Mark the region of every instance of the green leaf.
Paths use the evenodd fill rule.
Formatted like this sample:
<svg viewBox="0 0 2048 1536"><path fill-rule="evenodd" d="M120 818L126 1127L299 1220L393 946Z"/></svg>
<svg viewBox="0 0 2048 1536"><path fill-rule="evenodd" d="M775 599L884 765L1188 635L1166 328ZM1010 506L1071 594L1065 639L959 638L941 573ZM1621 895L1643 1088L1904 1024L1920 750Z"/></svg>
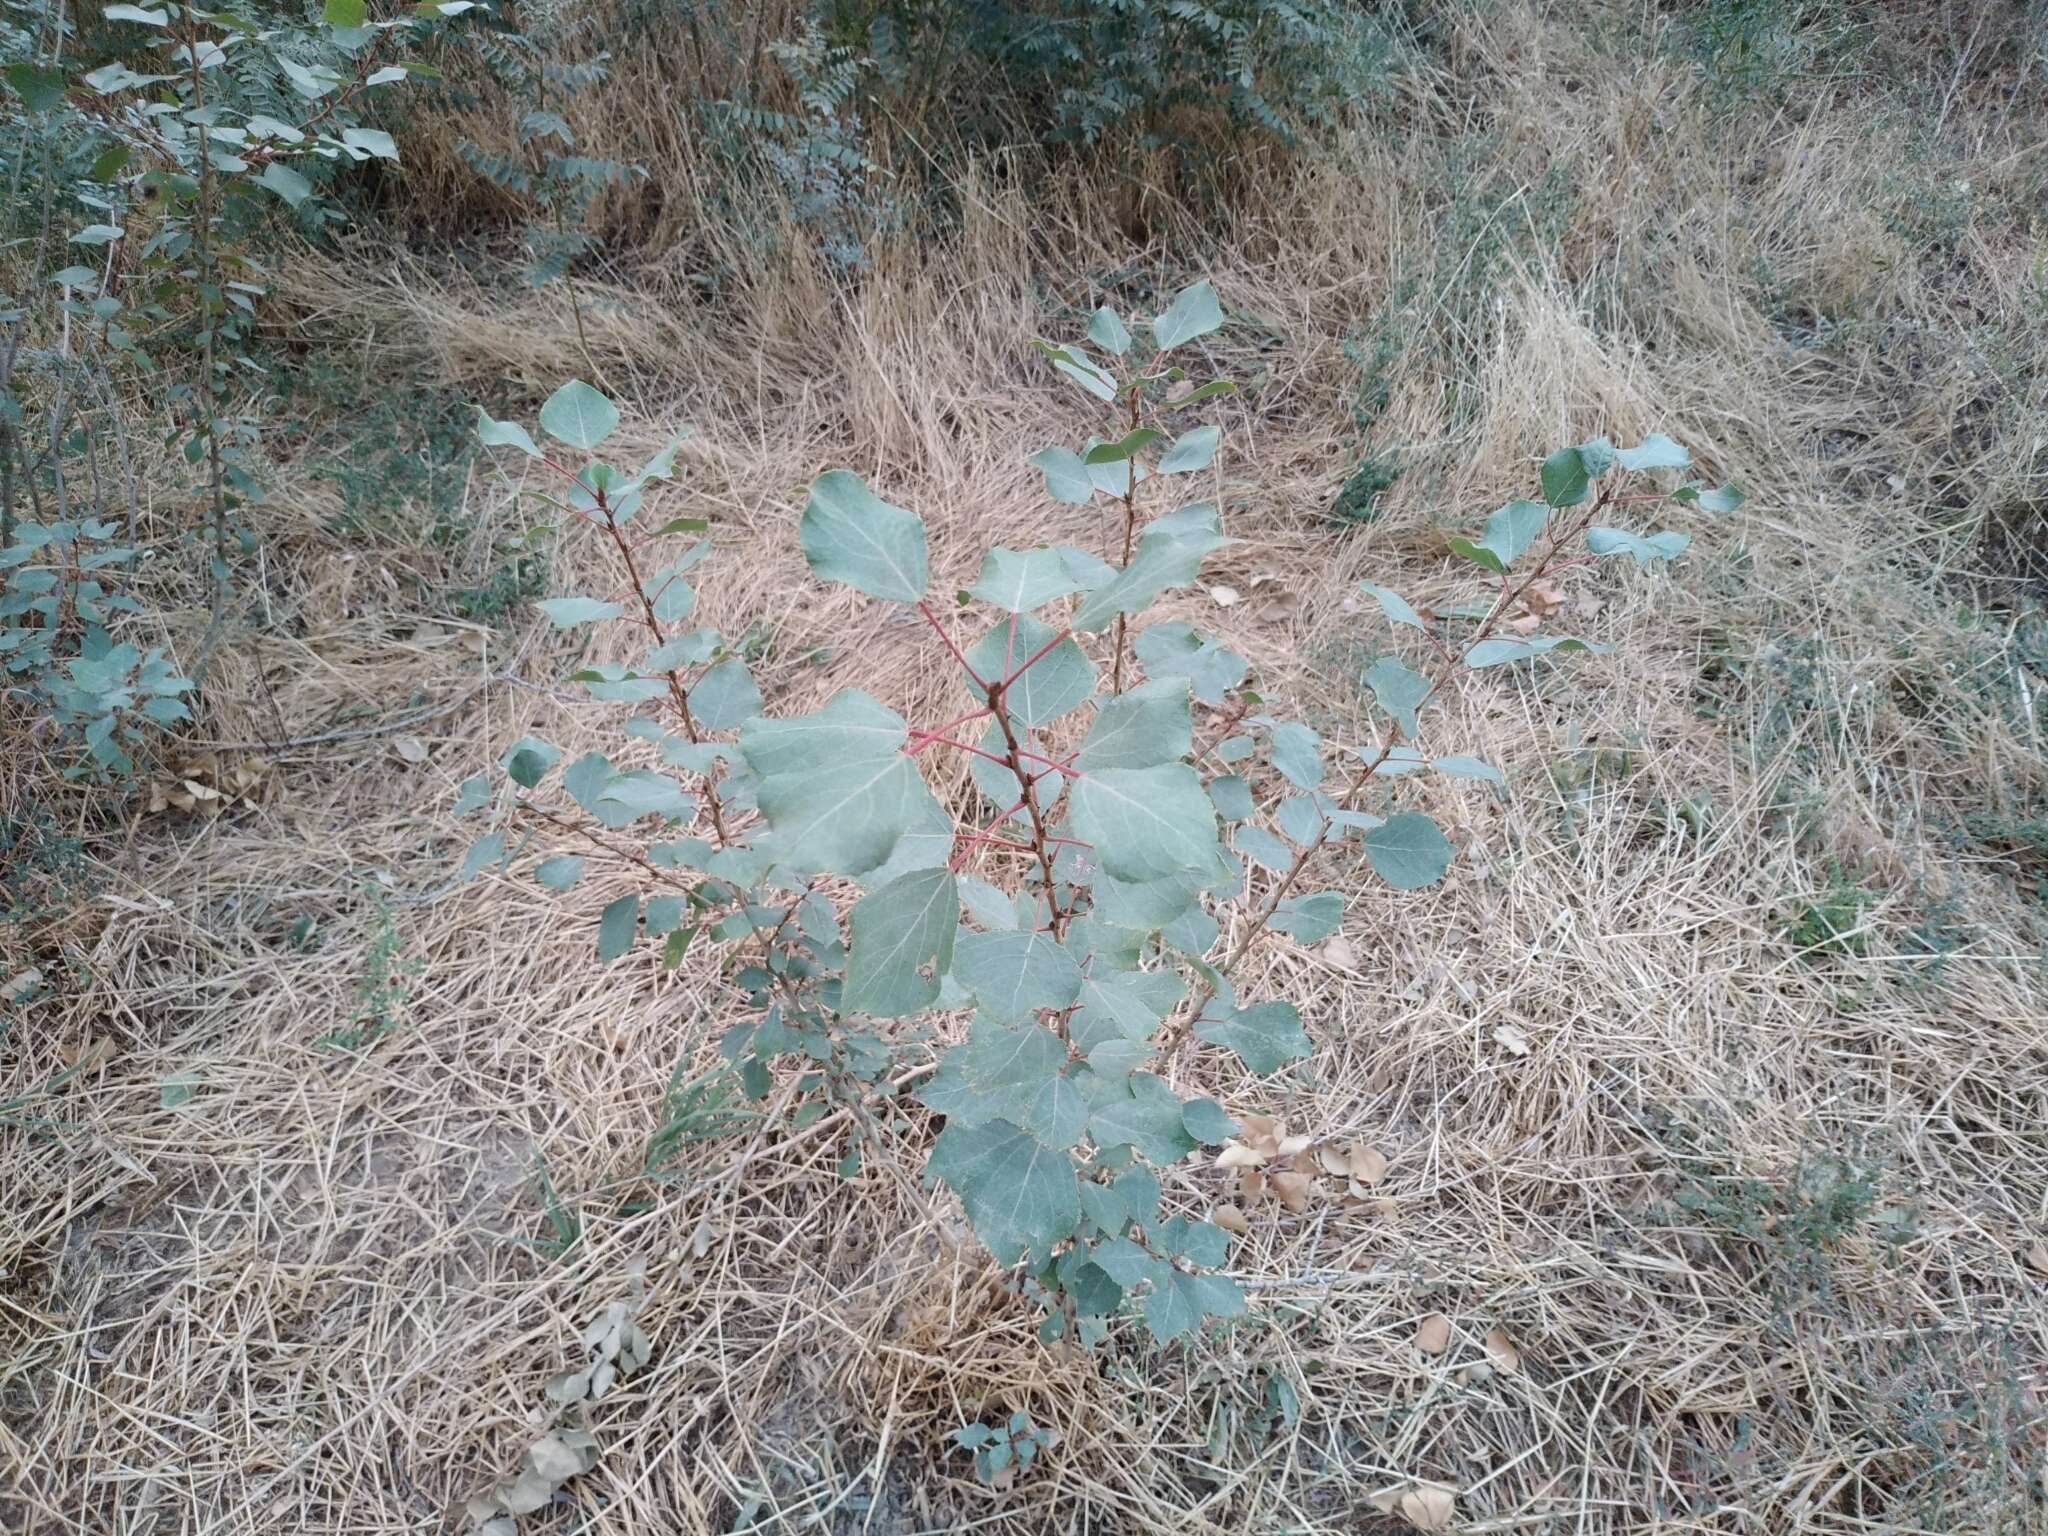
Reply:
<svg viewBox="0 0 2048 1536"><path fill-rule="evenodd" d="M741 730L739 747L753 773L763 777L824 771L890 759L898 755L909 737L904 719L858 689L842 689L814 714L784 719L755 718Z"/></svg>
<svg viewBox="0 0 2048 1536"><path fill-rule="evenodd" d="M1058 345L1041 340L1035 343L1052 361L1056 370L1073 380L1091 394L1104 401L1116 400L1117 390L1115 380L1078 347Z"/></svg>
<svg viewBox="0 0 2048 1536"><path fill-rule="evenodd" d="M1069 1020L1069 1036L1078 1048L1089 1053L1108 1041L1122 1039L1136 1044L1149 1040L1164 1015L1150 989L1139 976L1111 973L1085 976L1080 987L1078 1004Z"/></svg>
<svg viewBox="0 0 2048 1536"><path fill-rule="evenodd" d="M1202 1145L1217 1145L1238 1133L1239 1125L1211 1098L1197 1098L1184 1104L1182 1110L1183 1125L1190 1136Z"/></svg>
<svg viewBox="0 0 2048 1536"><path fill-rule="evenodd" d="M529 735L514 743L502 756L501 765L513 781L524 788L533 789L562 755L559 749L539 738Z"/></svg>
<svg viewBox="0 0 2048 1536"><path fill-rule="evenodd" d="M621 826L650 813L675 820L685 818L695 813L696 803L673 779L653 770L633 770L614 774L587 807L608 825Z"/></svg>
<svg viewBox="0 0 2048 1536"><path fill-rule="evenodd" d="M313 195L314 188L309 180L280 161L273 161L266 165L256 179L257 183L280 197L288 206L296 208Z"/></svg>
<svg viewBox="0 0 2048 1536"><path fill-rule="evenodd" d="M1236 775L1222 775L1210 781L1208 788L1211 800L1223 821L1234 822L1246 820L1254 813L1255 806L1247 781Z"/></svg>
<svg viewBox="0 0 2048 1536"><path fill-rule="evenodd" d="M1237 389L1236 381L1226 378L1213 380L1199 386L1183 397L1165 402L1166 409L1175 410L1186 408L1215 397L1231 393Z"/></svg>
<svg viewBox="0 0 2048 1536"><path fill-rule="evenodd" d="M1737 511L1748 498L1732 481L1715 490L1699 484L1684 485L1672 492L1673 499L1697 505L1703 510L1719 514L1728 514Z"/></svg>
<svg viewBox="0 0 2048 1536"><path fill-rule="evenodd" d="M159 1081L159 1107L168 1110L180 1110L190 1105L197 1095L201 1080L198 1073L188 1069L166 1075Z"/></svg>
<svg viewBox="0 0 2048 1536"><path fill-rule="evenodd" d="M1342 921L1343 899L1339 892L1322 892L1314 894L1291 896L1279 903L1269 921L1271 927L1305 944L1318 942L1336 930Z"/></svg>
<svg viewBox="0 0 2048 1536"><path fill-rule="evenodd" d="M1080 603L1071 626L1084 633L1105 629L1117 615L1144 610L1166 587L1185 585L1196 577L1205 554L1234 542L1221 534L1216 508L1211 503L1196 503L1147 524L1130 565Z"/></svg>
<svg viewBox="0 0 2048 1536"><path fill-rule="evenodd" d="M636 894L621 897L606 906L600 914L597 947L599 962L609 963L622 955L632 946L637 933L640 899Z"/></svg>
<svg viewBox="0 0 2048 1536"><path fill-rule="evenodd" d="M1474 645L1466 655L1466 664L1474 669L1515 662L1557 650L1568 652L1579 651L1604 654L1611 650L1611 646L1564 636L1540 636L1520 639L1489 639Z"/></svg>
<svg viewBox="0 0 2048 1536"><path fill-rule="evenodd" d="M1107 306L1101 306L1093 313L1087 328L1088 337L1113 355L1123 356L1131 344L1131 336L1118 314Z"/></svg>
<svg viewBox="0 0 2048 1536"><path fill-rule="evenodd" d="M1431 885L1443 875L1452 857L1452 848L1432 818L1419 812L1401 812L1389 818L1384 824L1365 833L1363 841L1369 862L1385 881L1399 890L1415 890Z"/></svg>
<svg viewBox="0 0 2048 1536"><path fill-rule="evenodd" d="M1155 1074L1136 1072L1091 1111L1087 1133L1102 1151L1129 1144L1154 1163L1172 1163L1195 1149L1197 1142L1182 1123L1182 1103L1170 1088Z"/></svg>
<svg viewBox="0 0 2048 1536"><path fill-rule="evenodd" d="M1129 1288L1145 1282L1161 1280L1168 1266L1127 1237L1113 1236L1094 1244L1090 1250L1091 1260L1105 1271L1122 1287Z"/></svg>
<svg viewBox="0 0 2048 1536"><path fill-rule="evenodd" d="M1183 621L1174 620L1152 625L1135 636L1134 651L1149 675L1155 679L1172 676L1185 677L1195 697L1209 703L1220 703L1228 691L1243 682L1249 668L1243 657L1225 648L1216 637L1199 633Z"/></svg>
<svg viewBox="0 0 2048 1536"><path fill-rule="evenodd" d="M130 161L133 153L127 145L116 144L101 153L94 161L88 172L88 180L102 184L110 183Z"/></svg>
<svg viewBox="0 0 2048 1536"><path fill-rule="evenodd" d="M1413 671L1395 656L1390 654L1379 657L1366 672L1364 678L1380 706L1393 718L1404 736L1411 738L1418 733L1417 710L1430 694L1433 686L1430 680Z"/></svg>
<svg viewBox="0 0 2048 1536"><path fill-rule="evenodd" d="M1405 598L1389 589L1368 581L1360 581L1361 588L1375 599L1390 623L1398 625L1406 625L1426 632L1426 625L1420 614Z"/></svg>
<svg viewBox="0 0 2048 1536"><path fill-rule="evenodd" d="M1504 784L1504 777L1498 769L1475 757L1458 755L1433 758L1429 766L1436 770L1454 777L1485 780L1498 784Z"/></svg>
<svg viewBox="0 0 2048 1536"><path fill-rule="evenodd" d="M1254 825L1243 825L1236 828L1233 834L1233 844L1237 851L1275 873L1285 874L1292 868L1295 855L1287 845L1264 828Z"/></svg>
<svg viewBox="0 0 2048 1536"><path fill-rule="evenodd" d="M579 595L541 601L536 605L556 627L567 628L579 624L612 618L625 613L623 605L580 596Z"/></svg>
<svg viewBox="0 0 2048 1536"><path fill-rule="evenodd" d="M556 390L542 406L539 419L542 430L567 445L587 452L593 451L609 437L618 424L619 414L615 406L598 391L580 380L572 380Z"/></svg>
<svg viewBox="0 0 2048 1536"><path fill-rule="evenodd" d="M1061 446L1048 446L1029 456L1027 462L1039 468L1043 472L1047 493L1055 499L1069 504L1084 505L1091 503L1096 493L1097 486L1080 454Z"/></svg>
<svg viewBox="0 0 2048 1536"><path fill-rule="evenodd" d="M1157 473L1166 474L1195 472L1207 467L1214 459L1221 431L1214 424L1193 429L1179 437L1172 447L1162 457L1157 466Z"/></svg>
<svg viewBox="0 0 2048 1536"><path fill-rule="evenodd" d="M1163 438L1165 434L1153 428L1142 427L1132 429L1119 439L1099 443L1089 448L1082 458L1085 466L1120 464L1135 457L1142 449ZM1129 483L1127 476L1122 482L1126 487Z"/></svg>
<svg viewBox="0 0 2048 1536"><path fill-rule="evenodd" d="M997 546L986 553L978 581L968 589L971 595L1013 614L1030 612L1055 599L1081 590L1083 584L1074 577L1063 549L1044 547L1021 553Z"/></svg>
<svg viewBox="0 0 2048 1536"><path fill-rule="evenodd" d="M1056 1073L1044 1080L1025 1106L1023 1126L1048 1146L1065 1149L1081 1141L1089 1123L1090 1105L1075 1080L1063 1073Z"/></svg>
<svg viewBox="0 0 2048 1536"><path fill-rule="evenodd" d="M1591 443L1560 449L1545 460L1541 469L1540 478L1544 499L1551 507L1561 508L1579 504L1588 498L1591 480L1613 460L1612 448L1601 439ZM1593 463L1588 463L1588 449L1593 450Z"/></svg>
<svg viewBox="0 0 2048 1536"><path fill-rule="evenodd" d="M1123 1299L1123 1290L1098 1264L1083 1261L1062 1277L1065 1290L1074 1302L1077 1315L1084 1318L1106 1316L1116 1311ZM1028 1460L1037 1449L1037 1442L1026 1438L1019 1446L1019 1455Z"/></svg>
<svg viewBox="0 0 2048 1536"><path fill-rule="evenodd" d="M366 0L324 0L323 19L329 26L345 29L363 27L368 15Z"/></svg>
<svg viewBox="0 0 2048 1536"><path fill-rule="evenodd" d="M1014 614L992 628L966 652L967 661L977 674L993 684L1014 673L1036 654L1037 659L1004 690L1005 707L1012 718L1035 730L1077 707L1093 694L1099 671L1069 635L1038 656L1041 649L1053 642L1058 632L1030 614Z"/></svg>
<svg viewBox="0 0 2048 1536"><path fill-rule="evenodd" d="M1177 761L1191 750L1191 724L1188 682L1184 676L1163 676L1102 701L1073 763L1084 774L1109 769L1140 769Z"/></svg>
<svg viewBox="0 0 2048 1536"><path fill-rule="evenodd" d="M1005 931L964 935L958 940L952 971L958 981L994 1019L1007 1022L1026 1018L1039 1009L1062 1009L1078 997L1082 978L1076 959L1046 932Z"/></svg>
<svg viewBox="0 0 2048 1536"><path fill-rule="evenodd" d="M1270 756L1274 768L1292 783L1305 790L1313 790L1321 784L1326 771L1319 752L1320 737L1314 730L1297 722L1278 722L1269 726L1271 746Z"/></svg>
<svg viewBox="0 0 2048 1536"><path fill-rule="evenodd" d="M943 1053L938 1070L917 1093L920 1101L955 1124L980 1125L998 1119L1021 1120L1024 1105L1035 1097L1048 1079L1062 1071L1068 1052L1050 1031L1034 1023L1018 1027L1002 1023L983 1013L973 1019L967 1040Z"/></svg>
<svg viewBox="0 0 2048 1536"><path fill-rule="evenodd" d="M926 1173L949 1184L960 1197L975 1231L1000 1264L1015 1264L1029 1250L1045 1251L1074 1232L1080 1221L1078 1181L1067 1153L1049 1147L1015 1125L1000 1121L977 1127L948 1126L936 1141Z"/></svg>
<svg viewBox="0 0 2048 1536"><path fill-rule="evenodd" d="M1261 1075L1273 1073L1289 1061L1309 1056L1313 1045L1302 1027L1299 1013L1287 1002L1275 1000L1228 1012L1220 1017L1206 1015L1196 1023L1194 1032L1199 1039L1233 1050L1251 1071Z"/></svg>
<svg viewBox="0 0 2048 1536"><path fill-rule="evenodd" d="M581 857L570 855L557 855L544 860L535 868L535 878L544 888L555 891L565 890L573 886L583 875L586 861Z"/></svg>
<svg viewBox="0 0 2048 1536"><path fill-rule="evenodd" d="M1233 1317L1243 1315L1247 1308L1241 1289L1227 1277L1211 1274L1192 1274L1167 1266L1144 1304L1145 1322L1156 1343L1163 1345L1196 1328L1205 1316Z"/></svg>
<svg viewBox="0 0 2048 1536"><path fill-rule="evenodd" d="M954 876L943 868L908 872L868 895L854 906L850 915L851 937L840 1006L884 1018L898 1018L924 1010L937 1000L940 976L951 967L961 908Z"/></svg>
<svg viewBox="0 0 2048 1536"><path fill-rule="evenodd" d="M1637 448L1616 450L1615 461L1625 470L1636 471L1663 468L1683 469L1690 466L1689 452L1666 435L1651 432Z"/></svg>
<svg viewBox="0 0 2048 1536"><path fill-rule="evenodd" d="M540 451L524 428L516 423L495 421L481 406L473 406L478 418L478 438L486 446L515 446L531 457L541 458Z"/></svg>
<svg viewBox="0 0 2048 1536"><path fill-rule="evenodd" d="M1157 347L1163 352L1213 331L1222 324L1222 316L1216 296L1209 280L1203 279L1182 290L1168 309L1153 320L1152 326Z"/></svg>
<svg viewBox="0 0 2048 1536"><path fill-rule="evenodd" d="M63 102L66 89L66 78L60 70L41 68L26 62L18 62L7 66L4 78L31 113L46 113Z"/></svg>
<svg viewBox="0 0 2048 1536"><path fill-rule="evenodd" d="M857 878L877 870L893 857L908 834L945 816L910 758L897 752L887 757L762 777L756 791L757 803L772 832L756 845L787 873L804 876L830 872ZM753 760L743 733L741 752Z"/></svg>
<svg viewBox="0 0 2048 1536"><path fill-rule="evenodd" d="M874 598L913 604L923 597L929 579L924 525L914 513L881 500L850 470L831 470L820 476L813 484L800 527L800 542L810 570L822 578L841 581Z"/></svg>
<svg viewBox="0 0 2048 1536"><path fill-rule="evenodd" d="M1447 542L1452 551L1497 574L1504 574L1544 527L1551 510L1540 502L1516 501L1505 505L1489 517L1485 537L1476 542L1462 537L1452 537Z"/></svg>
<svg viewBox="0 0 2048 1536"><path fill-rule="evenodd" d="M453 814L459 817L471 814L488 804L491 798L491 786L488 776L478 774L465 779L459 787L458 796L453 808Z"/></svg>
<svg viewBox="0 0 2048 1536"><path fill-rule="evenodd" d="M1203 872L1215 868L1217 828L1215 811L1196 773L1184 763L1170 763L1143 769L1111 769L1087 774L1070 791L1070 818L1077 836L1093 845L1101 867L1119 878L1142 882L1185 871Z"/></svg>
<svg viewBox="0 0 2048 1536"><path fill-rule="evenodd" d="M466 853L461 869L460 879L465 882L472 879L485 868L501 859L505 851L505 835L503 831L493 831L474 843Z"/></svg>
<svg viewBox="0 0 2048 1536"><path fill-rule="evenodd" d="M1598 556L1624 552L1633 556L1639 566L1646 567L1659 560L1668 561L1681 555L1690 544L1690 535L1668 529L1646 537L1621 529L1592 527L1585 532L1589 551Z"/></svg>
<svg viewBox="0 0 2048 1536"><path fill-rule="evenodd" d="M761 714L762 696L745 663L735 657L719 663L704 674L687 694L692 713L701 729L716 731L732 729Z"/></svg>

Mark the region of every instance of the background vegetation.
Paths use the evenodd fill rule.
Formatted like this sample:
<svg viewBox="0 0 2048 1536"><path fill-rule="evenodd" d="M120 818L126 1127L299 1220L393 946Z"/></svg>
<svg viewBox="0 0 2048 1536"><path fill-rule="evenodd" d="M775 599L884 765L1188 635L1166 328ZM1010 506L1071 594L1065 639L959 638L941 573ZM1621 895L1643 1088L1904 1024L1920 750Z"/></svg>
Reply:
<svg viewBox="0 0 2048 1536"><path fill-rule="evenodd" d="M1438 0L1372 7L1259 0L544 5L162 17L10 1L0 11L0 474L0 1201L0 1514L21 1530L420 1530L526 1466L576 1473L521 1529L1142 1530L2029 1530L2042 1520L2048 818L2046 17L2029 4ZM584 660L532 604L604 579L596 541L536 534L535 488L476 452L468 401L520 420L578 373L623 403L622 457L694 429L678 463L728 576L702 598L780 713L856 684L925 710L948 694L918 635L806 580L794 537L805 484L835 463L926 516L934 571L964 586L987 544L1101 543L1096 511L1047 505L1022 451L1063 432L1070 402L1030 377L1031 335L1076 335L1098 303L1146 313L1205 275L1226 311L1205 356L1243 386L1220 406L1228 548L1175 607L1252 660L1254 686L1340 741L1361 738L1381 629L1360 577L1427 599L1450 590L1445 535L1470 532L1558 442L1666 430L1751 496L1738 519L1697 519L1686 565L1565 593L1572 624L1617 654L1470 682L1445 727L1508 778L1418 791L1460 848L1449 881L1418 901L1361 889L1331 940L1260 950L1254 983L1300 1008L1316 1054L1273 1080L1188 1061L1176 1086L1358 1154L1250 1215L1228 1261L1250 1314L1176 1348L1051 1349L950 1205L761 1119L716 1053L732 987L710 952L593 967L590 899L458 880L454 789L530 731L578 751L616 734L616 714L557 687ZM1232 1176L1183 1164L1168 1197L1207 1210ZM534 1438L573 1409L595 1442Z"/></svg>

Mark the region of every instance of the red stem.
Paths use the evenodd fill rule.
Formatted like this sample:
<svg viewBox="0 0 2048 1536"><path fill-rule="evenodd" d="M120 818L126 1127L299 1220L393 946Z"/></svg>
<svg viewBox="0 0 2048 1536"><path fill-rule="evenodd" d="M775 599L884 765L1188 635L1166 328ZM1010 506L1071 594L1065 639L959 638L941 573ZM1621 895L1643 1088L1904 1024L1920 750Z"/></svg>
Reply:
<svg viewBox="0 0 2048 1536"><path fill-rule="evenodd" d="M917 605L918 611L923 615L954 657L973 680L977 687L985 689L989 687L988 681L981 676L968 661L947 629L943 626L926 601L920 599Z"/></svg>

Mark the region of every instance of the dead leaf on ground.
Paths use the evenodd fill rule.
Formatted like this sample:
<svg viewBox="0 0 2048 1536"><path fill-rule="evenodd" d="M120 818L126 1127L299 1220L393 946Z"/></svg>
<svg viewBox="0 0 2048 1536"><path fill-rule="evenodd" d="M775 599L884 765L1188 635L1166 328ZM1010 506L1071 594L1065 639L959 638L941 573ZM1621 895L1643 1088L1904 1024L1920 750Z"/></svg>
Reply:
<svg viewBox="0 0 2048 1536"><path fill-rule="evenodd" d="M1521 1356L1519 1350L1504 1328L1496 1326L1484 1336L1483 1343L1489 1362L1496 1370L1509 1374L1519 1372L1521 1365Z"/></svg>
<svg viewBox="0 0 2048 1536"><path fill-rule="evenodd" d="M1358 965L1358 955L1355 946L1340 933L1332 937L1322 946L1319 952L1321 958L1328 964L1339 969L1354 970Z"/></svg>
<svg viewBox="0 0 2048 1536"><path fill-rule="evenodd" d="M1417 1326L1415 1341L1417 1347L1427 1354L1435 1355L1443 1353L1448 1347L1451 1334L1451 1326L1447 1318L1439 1313L1433 1313L1424 1317Z"/></svg>
<svg viewBox="0 0 2048 1536"><path fill-rule="evenodd" d="M1495 1026L1493 1033L1494 1042L1516 1057L1526 1057L1530 1051L1530 1042L1526 1034L1517 1026L1510 1024Z"/></svg>
<svg viewBox="0 0 2048 1536"><path fill-rule="evenodd" d="M238 803L254 803L260 799L272 767L268 760L255 755L227 756L209 750L172 762L168 778L152 778L148 787L147 813L160 814L170 810L216 814Z"/></svg>
<svg viewBox="0 0 2048 1536"><path fill-rule="evenodd" d="M1291 1213L1302 1214L1307 1208L1311 1180L1307 1174L1289 1171L1270 1174L1266 1179L1276 1196Z"/></svg>
<svg viewBox="0 0 2048 1536"><path fill-rule="evenodd" d="M2048 1242L2037 1241L2029 1249L2027 1255L2028 1262L2035 1270L2048 1275Z"/></svg>
<svg viewBox="0 0 2048 1536"><path fill-rule="evenodd" d="M1209 1218L1214 1225L1236 1235L1243 1236L1248 1234L1250 1229L1249 1221L1242 1209L1233 1203L1226 1203L1217 1207Z"/></svg>
<svg viewBox="0 0 2048 1536"><path fill-rule="evenodd" d="M1414 1489L1403 1495L1399 1507L1400 1514L1412 1525L1425 1532L1438 1533L1450 1532L1455 1515L1455 1495L1448 1489L1425 1485Z"/></svg>
<svg viewBox="0 0 2048 1536"><path fill-rule="evenodd" d="M395 754L409 764L420 764L427 761L429 754L427 746L417 736L409 734L401 734L393 737L392 744Z"/></svg>
<svg viewBox="0 0 2048 1536"><path fill-rule="evenodd" d="M1208 588L1209 595L1218 606L1227 607L1236 605L1241 599L1241 595L1237 588L1226 584L1218 584Z"/></svg>

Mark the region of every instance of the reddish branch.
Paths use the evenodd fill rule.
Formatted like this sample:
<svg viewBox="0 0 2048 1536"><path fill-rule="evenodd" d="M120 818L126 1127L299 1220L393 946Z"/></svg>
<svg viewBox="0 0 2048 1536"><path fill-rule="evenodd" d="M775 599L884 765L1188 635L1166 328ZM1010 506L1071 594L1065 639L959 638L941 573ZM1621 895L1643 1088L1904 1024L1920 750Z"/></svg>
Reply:
<svg viewBox="0 0 2048 1536"><path fill-rule="evenodd" d="M1489 637L1517 600L1546 577L1584 562L1582 557L1556 562L1559 545L1583 532L1594 517L1618 500L1611 487L1603 489L1581 514L1549 529L1542 556L1531 573L1517 585L1503 575L1494 604L1460 648L1440 647L1445 659L1412 709L1417 713L1443 688L1476 646ZM1267 926L1278 907L1296 885L1314 855L1327 843L1336 824L1326 820L1313 841L1299 850L1218 969L1226 974L1238 965ZM1398 724L1390 721L1379 750L1363 763L1334 804L1338 810L1347 810L1389 758L1403 736ZM1168 1027L1160 1049L1167 1052L1177 1047L1214 991L1204 980Z"/></svg>

